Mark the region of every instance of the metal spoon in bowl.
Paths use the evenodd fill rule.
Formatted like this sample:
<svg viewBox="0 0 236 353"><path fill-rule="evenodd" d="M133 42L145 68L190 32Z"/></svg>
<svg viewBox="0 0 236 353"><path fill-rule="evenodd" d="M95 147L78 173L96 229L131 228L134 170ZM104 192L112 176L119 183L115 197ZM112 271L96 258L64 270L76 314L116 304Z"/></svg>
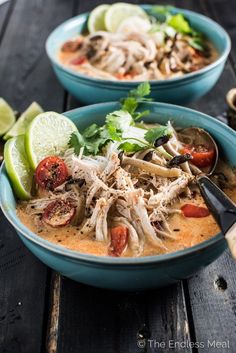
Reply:
<svg viewBox="0 0 236 353"><path fill-rule="evenodd" d="M208 176L212 175L217 165L219 156L218 147L215 141L209 133L202 129L193 127L186 128L181 131L181 136L183 143L186 135L186 141L191 138L191 144L196 145L204 145L210 148L214 148L215 154L214 161L210 167L202 168L197 176L197 180L201 193L208 208L211 213L215 219L226 239L228 243L229 248L233 257L236 258L236 206L220 188L214 183L210 180Z"/></svg>

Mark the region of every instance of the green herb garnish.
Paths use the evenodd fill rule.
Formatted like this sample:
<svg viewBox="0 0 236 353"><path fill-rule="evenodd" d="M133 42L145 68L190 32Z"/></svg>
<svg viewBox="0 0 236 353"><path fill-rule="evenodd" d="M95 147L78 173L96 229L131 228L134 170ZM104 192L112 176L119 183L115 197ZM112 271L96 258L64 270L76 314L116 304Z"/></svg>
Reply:
<svg viewBox="0 0 236 353"><path fill-rule="evenodd" d="M78 155L83 147L83 155L95 155L101 152L102 148L110 141L115 141L119 143L117 147L127 153L134 153L141 150L149 148L155 148L154 142L160 137L166 135L171 136L172 133L168 127L162 125L149 129L144 128L141 123L136 123L136 120L149 113L148 111L138 112L136 111L140 103L152 100L146 97L150 94L150 84L146 82L141 84L135 90L131 90L127 98L121 100L121 109L108 114L105 119L105 125L101 127L96 124L92 124L81 133L79 132L75 132L70 136L69 147L74 148L74 152ZM124 132L127 136L124 137Z"/></svg>
<svg viewBox="0 0 236 353"><path fill-rule="evenodd" d="M184 17L182 14L178 14L171 16L169 20L167 21L169 26L173 27L176 31L185 34L191 34L192 32L192 30L188 22Z"/></svg>
<svg viewBox="0 0 236 353"><path fill-rule="evenodd" d="M150 85L148 82L144 82L139 85L136 89L130 91L130 92L127 98L121 99L121 103L122 105L121 109L128 112L132 115L133 119L136 120L141 118L149 113L149 111L140 112L136 112L136 108L137 109L139 104L143 102L149 101L153 100L150 98L146 98L150 93L151 92Z"/></svg>
<svg viewBox="0 0 236 353"><path fill-rule="evenodd" d="M172 11L174 7L172 6L166 5L168 6L158 5L154 5L156 6L152 6L151 13L151 15L155 16L155 17L158 21L162 23L166 21L168 18L172 16L171 11Z"/></svg>
<svg viewBox="0 0 236 353"><path fill-rule="evenodd" d="M153 145L155 141L159 138L163 136L169 136L169 137L173 134L167 126L160 126L162 125L155 127L148 130L147 131L144 136L146 141Z"/></svg>

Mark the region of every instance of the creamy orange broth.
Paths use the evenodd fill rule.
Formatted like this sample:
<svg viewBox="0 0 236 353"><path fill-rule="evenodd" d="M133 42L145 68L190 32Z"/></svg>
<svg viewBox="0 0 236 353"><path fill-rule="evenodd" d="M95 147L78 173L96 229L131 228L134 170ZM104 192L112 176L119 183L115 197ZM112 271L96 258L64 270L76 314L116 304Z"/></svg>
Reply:
<svg viewBox="0 0 236 353"><path fill-rule="evenodd" d="M96 78L96 75L90 72L89 74L83 70L83 63L79 65L77 65L71 64L71 60L72 61L77 58L78 58L78 51L74 52L66 52L60 49L58 52L57 56L60 63L65 66L75 71L76 72L80 72L90 76ZM211 43L207 41L208 42L206 42L210 49L210 56L209 60L210 62L211 63L217 60L219 56L219 54L217 51ZM129 77L128 80L132 80L132 77ZM168 77L164 78L167 79L168 79ZM116 77L114 74L114 78ZM71 38L74 39L76 38Z"/></svg>
<svg viewBox="0 0 236 353"><path fill-rule="evenodd" d="M166 251L162 249L155 248L150 244L146 244L143 251L142 256L154 255L171 252L190 247L209 239L219 232L219 228L211 215L203 218L187 218L180 214L175 214L169 217L169 225L177 239L174 240L163 238L164 243L168 250ZM35 218L25 212L25 206L19 205L17 209L17 213L22 223L41 237L49 241L73 250L85 253L103 256L107 256L108 243L100 242L92 238L80 239L77 233L78 229L74 226L69 225L64 227L56 228L52 228L40 222L35 222ZM204 202L201 196L197 195L194 200L184 199L174 205L175 208L180 208L182 204L189 203L204 206ZM225 190L229 197L236 203L236 190ZM128 248L122 256L126 257L132 255Z"/></svg>

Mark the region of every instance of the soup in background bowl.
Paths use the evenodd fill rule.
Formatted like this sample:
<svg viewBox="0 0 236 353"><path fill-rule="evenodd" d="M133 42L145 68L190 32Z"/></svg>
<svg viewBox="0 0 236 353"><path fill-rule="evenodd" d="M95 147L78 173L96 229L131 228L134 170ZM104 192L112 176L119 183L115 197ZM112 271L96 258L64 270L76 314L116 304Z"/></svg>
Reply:
<svg viewBox="0 0 236 353"><path fill-rule="evenodd" d="M194 29L205 35L212 49L212 57L207 65L193 72L189 72L175 77L174 76L167 79L164 76L157 79L151 77L152 97L158 101L181 104L190 102L195 100L207 93L214 85L218 79L222 71L230 50L231 45L229 37L222 27L215 22L202 15L186 10L177 8L172 11L183 15L189 22ZM58 54L63 44L67 41L78 36L86 31L87 22L89 14L86 13L73 18L65 22L55 29L47 39L46 48L47 53L56 74L61 83L68 91L82 102L88 104L108 101L117 100L123 97L132 89L136 86L137 81L123 80L112 80L109 78L98 78L94 75L90 76L75 69L75 65L73 67L64 64L67 59L64 57L60 60ZM151 5L146 5L142 7L147 11L151 9ZM144 77L140 81L148 79Z"/></svg>

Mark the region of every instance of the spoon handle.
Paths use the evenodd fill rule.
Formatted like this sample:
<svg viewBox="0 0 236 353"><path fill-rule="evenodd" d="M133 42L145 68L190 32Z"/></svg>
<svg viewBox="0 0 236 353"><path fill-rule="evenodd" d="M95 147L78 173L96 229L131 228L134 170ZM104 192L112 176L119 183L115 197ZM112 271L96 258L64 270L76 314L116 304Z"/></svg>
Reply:
<svg viewBox="0 0 236 353"><path fill-rule="evenodd" d="M225 236L232 254L235 259L236 257L236 207L234 203L228 198L226 194L215 185L208 177L204 176L200 176L198 179L198 183L200 188L201 193L205 201L207 206L218 224L222 231Z"/></svg>

